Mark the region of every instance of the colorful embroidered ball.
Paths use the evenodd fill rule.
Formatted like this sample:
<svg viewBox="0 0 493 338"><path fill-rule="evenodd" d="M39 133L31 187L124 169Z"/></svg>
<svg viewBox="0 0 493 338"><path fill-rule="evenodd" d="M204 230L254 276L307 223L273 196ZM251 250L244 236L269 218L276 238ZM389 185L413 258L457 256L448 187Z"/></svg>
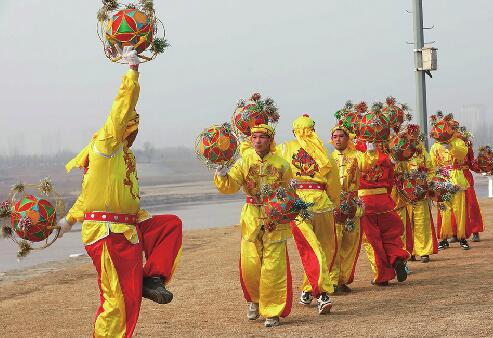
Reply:
<svg viewBox="0 0 493 338"><path fill-rule="evenodd" d="M412 124L406 126L406 128L397 134L392 137L389 143L390 154L394 160L399 161L406 161L410 159L416 152L418 150L419 144L423 139L423 138L420 132L419 126Z"/></svg>
<svg viewBox="0 0 493 338"><path fill-rule="evenodd" d="M15 204L11 214L11 226L20 238L34 242L38 242L44 240L51 234L56 223L56 211L52 204L46 200L32 195L27 195Z"/></svg>
<svg viewBox="0 0 493 338"><path fill-rule="evenodd" d="M432 127L430 132L430 136L440 143L444 143L449 141L456 133L459 127L458 123L453 118L453 114L448 114L444 116L442 112L439 111L435 114L430 116L430 120Z"/></svg>
<svg viewBox="0 0 493 338"><path fill-rule="evenodd" d="M279 188L269 195L265 197L263 203L265 212L269 220L277 224L284 224L288 223L292 221L298 216L300 212L300 208L297 206L300 202L299 198L296 193L292 190L283 188Z"/></svg>
<svg viewBox="0 0 493 338"><path fill-rule="evenodd" d="M246 136L252 135L250 129L254 126L262 124L277 123L279 116L278 109L271 98L262 99L260 93L254 93L248 101L240 100L234 113L232 118L234 126L240 133Z"/></svg>
<svg viewBox="0 0 493 338"><path fill-rule="evenodd" d="M153 25L145 13L133 8L130 8L121 10L111 17L107 25L105 34L106 38L112 45L117 44L122 48L125 46L133 46L137 52L139 54L146 50L151 44L153 40Z"/></svg>
<svg viewBox="0 0 493 338"><path fill-rule="evenodd" d="M390 123L389 116L383 113L381 103L373 104L372 110L365 114L363 116L359 124L359 138L365 141L370 142L379 142L388 141L390 134Z"/></svg>
<svg viewBox="0 0 493 338"><path fill-rule="evenodd" d="M414 204L421 200L425 198L428 192L428 188L427 171L419 169L415 169L407 172L396 174L395 179L395 184L396 188L403 198L410 203Z"/></svg>
<svg viewBox="0 0 493 338"><path fill-rule="evenodd" d="M393 129L395 133L398 133L404 121L412 119L408 112L408 107L403 104L397 103L395 97L386 97L386 104L381 111L388 116L389 120L389 126Z"/></svg>
<svg viewBox="0 0 493 338"><path fill-rule="evenodd" d="M198 138L198 148L197 155L204 158L202 159L212 164L221 165L233 159L238 149L238 142L236 137L232 132L230 124L226 123L220 126L213 125L208 128L204 129Z"/></svg>
<svg viewBox="0 0 493 338"><path fill-rule="evenodd" d="M484 173L490 174L493 173L493 151L491 147L489 146L483 146L479 148L479 150L476 161L479 172Z"/></svg>
<svg viewBox="0 0 493 338"><path fill-rule="evenodd" d="M438 169L435 176L433 178L429 183L429 195L432 200L438 203L450 202L455 194L460 190L460 187L452 183L450 179L450 175L447 169Z"/></svg>

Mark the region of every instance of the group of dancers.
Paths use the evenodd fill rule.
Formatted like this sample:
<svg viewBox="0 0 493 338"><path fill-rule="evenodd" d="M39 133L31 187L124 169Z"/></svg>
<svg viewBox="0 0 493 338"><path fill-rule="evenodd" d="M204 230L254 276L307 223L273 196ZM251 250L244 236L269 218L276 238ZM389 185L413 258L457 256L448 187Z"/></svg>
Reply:
<svg viewBox="0 0 493 338"><path fill-rule="evenodd" d="M317 134L314 120L305 113L293 122L293 140L276 145L274 127L265 122L251 127L250 136L241 146L241 157L230 167L219 167L214 174L214 183L220 192L230 194L242 189L246 195L246 202L241 212L240 282L247 305L247 318L251 321L263 316L266 328L280 325L279 318L288 316L292 308L293 288L286 240L293 237L300 255L305 274L299 300L302 305L309 305L316 299L318 314L328 314L332 306L330 294L350 292L361 247L365 248L373 273L372 285L384 286L396 277L399 283L407 279L406 261L418 255L424 263L439 249L448 247L448 239L456 237L464 249L470 248L466 240L470 234L482 231L482 218L474 193L472 178L468 168L472 147L458 136L446 144L434 143L429 156L425 149L405 164L393 162L381 144L369 141L356 144L353 131L342 124L336 124L330 131L330 142L335 149L331 154ZM135 109L139 95L139 59L134 49L126 48L120 57L131 66L124 76L118 93L106 122L92 137L89 143L66 167L67 171L77 167L83 170L83 182L80 196L64 218L59 221L61 238L77 221L82 223L82 241L96 268L100 293L100 304L96 313L93 336L98 337L131 337L137 322L142 296L162 305L171 302L173 295L166 287L172 277L181 255L182 221L175 215L151 215L141 208L135 160L131 147L138 133L139 117ZM449 209L440 212L437 222L438 245L428 199L413 205L400 200L395 193L393 174L397 165L410 167L423 166L430 168L442 167L450 171L452 180L464 188L451 199ZM297 195L308 204L311 217L298 219L287 224L266 225L261 190L263 186L286 187L294 181ZM353 211L354 226L349 232L344 225L345 219L341 210L341 193L359 198L364 202Z"/></svg>

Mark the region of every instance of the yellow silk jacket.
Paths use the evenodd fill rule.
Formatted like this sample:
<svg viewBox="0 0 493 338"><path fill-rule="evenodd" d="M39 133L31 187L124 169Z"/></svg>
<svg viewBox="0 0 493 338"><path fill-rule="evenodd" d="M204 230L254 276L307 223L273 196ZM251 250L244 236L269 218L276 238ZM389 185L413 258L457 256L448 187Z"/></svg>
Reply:
<svg viewBox="0 0 493 338"><path fill-rule="evenodd" d="M340 201L341 184L339 178L338 168L333 158L329 156L327 150L327 155L329 159L329 166L326 168L320 168L313 158L302 148L297 140L293 140L284 143L277 146L276 153L286 160L290 165L293 174L293 178L300 183L307 182L312 182L326 184L326 190L297 189L298 196L304 201L308 203L315 203L309 210L315 213L320 213L332 211L339 205Z"/></svg>
<svg viewBox="0 0 493 338"><path fill-rule="evenodd" d="M437 142L434 143L430 150L431 162L435 168L445 167L449 169L450 177L452 183L458 185L462 190L466 190L469 186L469 184L463 173L462 167L466 165L468 148L464 141L459 138L454 138L449 142L450 148L448 149L443 145Z"/></svg>
<svg viewBox="0 0 493 338"><path fill-rule="evenodd" d="M78 221L82 223L82 240L84 244L89 245L107 236L110 231L114 233L122 233L132 243L138 243L138 236L134 225L118 223L84 220L84 213L96 211L104 211L115 213L138 215L138 223L151 217L146 211L140 209L139 185L137 179L135 158L132 152L125 144L124 135L127 124L131 117L136 115L135 108L139 95L140 88L138 81L139 73L130 69L124 76L117 96L113 103L111 111L104 125L95 135L84 151L88 167L83 179L81 192L76 202L69 211L66 216L67 221L72 224ZM74 163L77 158L67 164L67 171L78 164Z"/></svg>
<svg viewBox="0 0 493 338"><path fill-rule="evenodd" d="M344 191L349 192L357 191L359 186L359 176L360 176L358 164L358 159L360 155L359 151L352 149L347 148L341 152L338 150L334 150L331 155L335 161L339 169L339 176L340 182Z"/></svg>
<svg viewBox="0 0 493 338"><path fill-rule="evenodd" d="M260 204L260 190L263 185L270 185L275 189L281 186L287 187L292 177L291 171L287 162L282 158L271 152L261 159L254 150L244 152L241 157L233 166L227 175L222 177L215 174L214 181L219 192L226 194L231 194L237 192L242 188L247 195L253 198L256 204L246 203L243 207L240 220L242 237L245 240L253 242L255 241L266 217L263 208ZM268 241L281 241L290 237L290 229L288 224L277 225L275 230L264 235Z"/></svg>

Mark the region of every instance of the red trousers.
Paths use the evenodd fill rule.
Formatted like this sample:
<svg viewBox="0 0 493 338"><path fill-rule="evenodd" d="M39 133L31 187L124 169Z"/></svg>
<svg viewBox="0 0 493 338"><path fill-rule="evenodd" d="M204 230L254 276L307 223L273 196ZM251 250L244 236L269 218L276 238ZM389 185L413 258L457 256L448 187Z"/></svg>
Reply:
<svg viewBox="0 0 493 338"><path fill-rule="evenodd" d="M106 237L84 248L92 259L98 274L98 283L100 290L100 304L96 314L94 326L94 337L131 337L138 319L142 295L142 282L144 277L162 276L167 283L172 276L181 252L182 236L182 222L176 215L157 215L136 225L140 243L132 244L126 239L123 234L111 233ZM147 261L143 264L142 251L145 255Z"/></svg>
<svg viewBox="0 0 493 338"><path fill-rule="evenodd" d="M389 211L389 212L377 214L366 214L360 219L360 224L364 234L365 242L365 248L371 265L374 272L374 282L385 282L395 278L395 272L392 266L398 258L404 261L409 259L410 255L404 248L401 238L404 228L401 219L395 211Z"/></svg>

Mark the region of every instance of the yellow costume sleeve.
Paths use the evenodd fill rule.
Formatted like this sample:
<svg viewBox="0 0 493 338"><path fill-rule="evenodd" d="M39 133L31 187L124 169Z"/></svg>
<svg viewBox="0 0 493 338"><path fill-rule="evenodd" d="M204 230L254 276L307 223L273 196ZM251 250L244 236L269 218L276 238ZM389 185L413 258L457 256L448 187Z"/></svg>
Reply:
<svg viewBox="0 0 493 338"><path fill-rule="evenodd" d="M326 176L327 178L326 191L330 199L334 205L338 206L340 203L340 194L342 190L342 186L341 185L338 171L338 167L335 161L332 157L329 157L330 169Z"/></svg>
<svg viewBox="0 0 493 338"><path fill-rule="evenodd" d="M435 168L437 167L437 162L436 153L437 143L434 143L431 148L430 151L430 155L431 163L434 169Z"/></svg>
<svg viewBox="0 0 493 338"><path fill-rule="evenodd" d="M453 138L450 142L451 147L449 151L449 152L455 159L459 161L463 161L466 156L468 152L468 148L464 141L463 140L458 138Z"/></svg>
<svg viewBox="0 0 493 338"><path fill-rule="evenodd" d="M240 158L231 169L226 176L220 176L216 174L214 177L214 182L219 192L226 194L232 194L240 190L242 186L244 181L243 176L242 163L244 162Z"/></svg>
<svg viewBox="0 0 493 338"><path fill-rule="evenodd" d="M139 73L133 70L129 70L123 77L119 91L113 103L111 111L103 127L98 132L97 140L95 142L97 150L107 155L113 154L124 140L124 133L128 123L132 118L136 116L135 107L139 98L140 88L138 81Z"/></svg>
<svg viewBox="0 0 493 338"><path fill-rule="evenodd" d="M65 217L68 223L71 225L75 224L77 221L81 223L84 221L84 205L82 193L81 193L78 198L74 204L68 212Z"/></svg>
<svg viewBox="0 0 493 338"><path fill-rule="evenodd" d="M283 174L282 179L281 186L287 188L289 184L292 178L293 178L292 173L291 167L288 165L287 164L287 168Z"/></svg>

